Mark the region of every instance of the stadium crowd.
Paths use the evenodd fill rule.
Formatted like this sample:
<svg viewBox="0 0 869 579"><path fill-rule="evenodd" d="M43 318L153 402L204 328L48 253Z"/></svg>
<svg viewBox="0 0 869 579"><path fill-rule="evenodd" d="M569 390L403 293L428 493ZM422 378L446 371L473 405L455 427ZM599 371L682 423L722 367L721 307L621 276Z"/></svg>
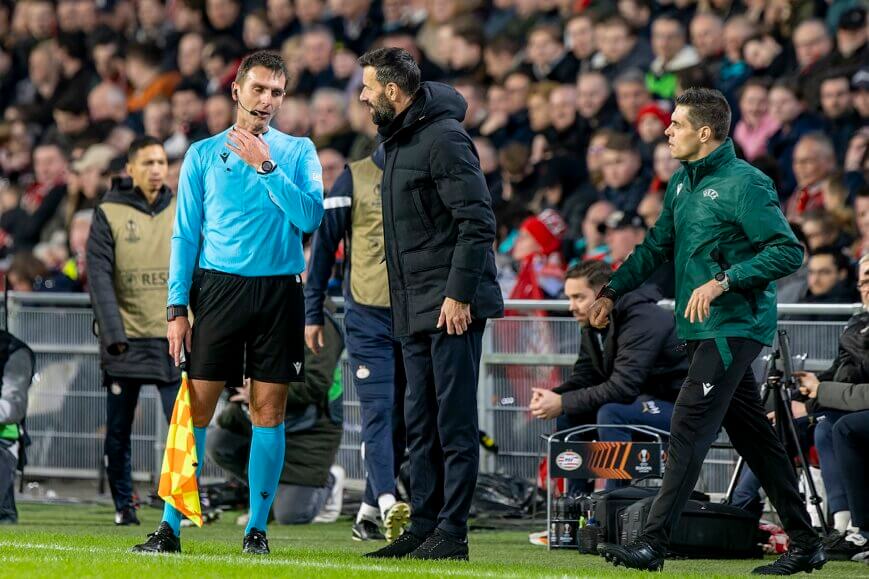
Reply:
<svg viewBox="0 0 869 579"><path fill-rule="evenodd" d="M21 291L86 291L88 284L85 250L94 208L114 177L124 174L126 152L134 139L145 134L161 141L169 157L168 188L176 191L182 159L191 142L225 131L233 123L235 103L228 92L242 57L252 50L271 47L282 54L291 71L287 95L274 124L283 132L310 137L317 147L326 195L348 163L371 155L378 132L359 96L362 75L356 59L372 46L396 46L409 50L420 64L423 80L447 81L468 101L464 125L474 140L496 213L499 278L504 298L564 298L566 268L584 261L601 261L616 270L656 220L669 179L677 169L664 136L675 98L686 87L712 87L724 92L733 110L732 138L738 154L771 176L792 229L808 250L802 269L778 284L780 303L846 303L867 302L867 278L858 279L858 260L869 253L869 56L866 2L852 0L397 0L0 0L0 256L10 289ZM864 362L844 382L869 383ZM659 284L662 296L672 296L672 283L664 271ZM819 397L817 384L806 378L803 388ZM845 535L848 519L838 518L836 527Z"/></svg>

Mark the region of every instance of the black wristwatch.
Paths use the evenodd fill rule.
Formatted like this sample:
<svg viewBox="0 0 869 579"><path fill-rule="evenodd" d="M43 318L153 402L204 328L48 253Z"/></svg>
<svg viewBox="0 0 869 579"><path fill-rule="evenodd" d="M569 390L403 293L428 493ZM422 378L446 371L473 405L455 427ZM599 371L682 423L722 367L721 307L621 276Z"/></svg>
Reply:
<svg viewBox="0 0 869 579"><path fill-rule="evenodd" d="M187 306L183 305L171 305L167 307L167 321L171 322L178 317L187 317L188 313Z"/></svg>
<svg viewBox="0 0 869 579"><path fill-rule="evenodd" d="M617 295L614 289L608 285L604 285L598 293L595 299L607 298L614 302L616 301Z"/></svg>
<svg viewBox="0 0 869 579"><path fill-rule="evenodd" d="M261 174L269 174L275 170L276 164L271 160L267 160L262 163L258 172Z"/></svg>
<svg viewBox="0 0 869 579"><path fill-rule="evenodd" d="M719 271L714 277L715 280L719 285L724 292L728 292L730 288L729 279L725 271Z"/></svg>

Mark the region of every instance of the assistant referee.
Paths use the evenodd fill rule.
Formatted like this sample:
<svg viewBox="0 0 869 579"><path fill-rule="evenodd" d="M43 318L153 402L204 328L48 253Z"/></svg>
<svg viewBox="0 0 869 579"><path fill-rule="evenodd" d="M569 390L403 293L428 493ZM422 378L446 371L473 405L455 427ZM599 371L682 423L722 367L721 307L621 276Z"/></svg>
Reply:
<svg viewBox="0 0 869 579"><path fill-rule="evenodd" d="M777 323L774 281L800 268L803 253L782 213L773 184L763 173L736 157L729 133L732 112L720 91L691 88L678 97L667 135L672 155L683 163L669 182L661 215L654 227L600 293L590 312L591 325L604 327L616 299L642 284L663 262L675 262L677 332L686 343L691 360L689 372L676 401L670 429L669 456L662 487L651 508L642 536L629 545L600 544L599 552L615 564L643 570L661 570L671 533L698 479L703 460L723 424L734 446L758 477L774 505L791 540L791 549L773 564L756 568L754 574L786 575L821 568L827 560L801 500L791 460L765 416L751 364L765 345L772 345Z"/></svg>
<svg viewBox="0 0 869 579"><path fill-rule="evenodd" d="M250 516L243 543L244 553L267 554L266 524L283 464L285 443L283 421L289 383L304 380L304 305L300 275L305 268L301 236L317 229L323 214L323 190L321 170L313 143L309 139L290 136L268 126L283 101L289 71L279 55L262 50L243 59L232 86L232 96L238 105L236 123L224 132L190 146L181 169L169 273L168 314L169 353L178 365L183 344L190 352L191 403L199 472L205 459L205 433L226 380L240 376L243 362L252 381L250 407L253 430L249 463ZM180 552L180 513L167 504L158 530L133 550L155 552ZM188 318L188 304L196 317L192 330ZM198 254L199 273L193 277Z"/></svg>

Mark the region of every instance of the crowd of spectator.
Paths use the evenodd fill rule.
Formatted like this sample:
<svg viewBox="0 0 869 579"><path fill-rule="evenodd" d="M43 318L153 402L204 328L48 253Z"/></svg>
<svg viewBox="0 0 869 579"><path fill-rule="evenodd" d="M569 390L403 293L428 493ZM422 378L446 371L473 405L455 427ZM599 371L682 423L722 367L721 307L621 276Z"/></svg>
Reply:
<svg viewBox="0 0 869 579"><path fill-rule="evenodd" d="M738 153L772 177L789 220L809 251L804 268L782 285L783 302L856 302L854 263L869 250L869 125L869 58L866 4L857 0L413 0L0 0L0 258L13 290L80 291L88 284L83 252L92 209L124 166L124 155L133 138L144 133L162 140L170 159L169 187L175 189L185 151L192 142L222 132L233 123L235 104L228 91L242 55L257 48L280 50L291 70L287 95L273 125L284 132L311 137L319 151L326 194L346 163L369 155L377 140L376 128L358 97L362 74L356 58L373 46L400 46L410 51L421 65L423 80L448 82L467 100L466 128L474 139L496 210L500 283L506 297L562 298L566 266L586 259L602 260L617 268L659 215L668 180L679 166L671 157L664 136L675 96L686 87L716 87L727 96L733 111L732 137Z"/></svg>

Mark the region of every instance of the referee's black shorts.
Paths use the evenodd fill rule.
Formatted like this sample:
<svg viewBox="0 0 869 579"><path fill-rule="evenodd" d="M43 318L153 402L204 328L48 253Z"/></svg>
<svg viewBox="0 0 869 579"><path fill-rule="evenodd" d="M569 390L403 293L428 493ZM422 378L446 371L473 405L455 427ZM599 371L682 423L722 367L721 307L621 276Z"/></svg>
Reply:
<svg viewBox="0 0 869 579"><path fill-rule="evenodd" d="M191 379L215 381L236 381L245 366L245 375L255 380L273 383L299 382L304 380L304 303L302 283L298 275L258 277L246 277L210 270L200 270L191 288L190 304L193 315L192 342L188 373Z"/></svg>

